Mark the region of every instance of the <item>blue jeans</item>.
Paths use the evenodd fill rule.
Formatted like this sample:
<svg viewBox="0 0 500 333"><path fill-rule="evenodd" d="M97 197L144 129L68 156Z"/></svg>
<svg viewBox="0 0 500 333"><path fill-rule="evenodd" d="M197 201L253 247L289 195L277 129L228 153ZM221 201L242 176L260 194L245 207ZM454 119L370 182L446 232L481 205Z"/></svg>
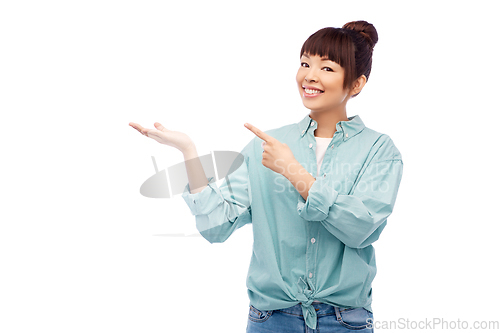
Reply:
<svg viewBox="0 0 500 333"><path fill-rule="evenodd" d="M373 333L373 314L362 307L358 308L341 309L324 303L312 303L317 312L317 324L316 329L311 329L306 325L303 317L301 305L299 304L288 308L276 310L259 310L250 304L246 333L278 333L282 332L291 333L319 333L348 332Z"/></svg>

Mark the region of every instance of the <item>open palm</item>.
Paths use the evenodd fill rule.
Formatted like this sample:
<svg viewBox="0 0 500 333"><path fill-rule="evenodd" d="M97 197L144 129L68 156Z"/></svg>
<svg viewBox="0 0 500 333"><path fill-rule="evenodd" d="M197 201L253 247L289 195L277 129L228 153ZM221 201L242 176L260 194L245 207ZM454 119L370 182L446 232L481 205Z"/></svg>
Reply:
<svg viewBox="0 0 500 333"><path fill-rule="evenodd" d="M194 144L191 139L187 134L177 131L169 130L159 123L157 122L154 123L155 129L149 129L145 128L138 124L131 122L130 121L129 125L134 128L142 134L153 139L162 144L168 145L178 149L182 152L186 151L189 148Z"/></svg>

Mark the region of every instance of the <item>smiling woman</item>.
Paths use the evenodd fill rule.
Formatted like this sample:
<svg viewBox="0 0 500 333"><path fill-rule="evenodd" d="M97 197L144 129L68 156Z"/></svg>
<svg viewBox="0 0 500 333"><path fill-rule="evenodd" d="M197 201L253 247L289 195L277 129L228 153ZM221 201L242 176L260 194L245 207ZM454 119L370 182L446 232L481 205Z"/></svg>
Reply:
<svg viewBox="0 0 500 333"><path fill-rule="evenodd" d="M250 302L248 310L247 333L266 332L303 332L311 329L323 332L373 332L368 321L373 320L371 284L376 274L375 255L372 243L377 241L394 207L403 169L402 156L389 136L366 127L358 114L347 118L346 103L361 92L370 75L373 47L379 38L373 25L364 21L349 22L342 28L324 28L310 36L302 47L296 80L303 103L311 111L301 121L266 131L247 123L243 125L256 136L240 151L245 160L218 185L205 175L193 142L185 134L167 129L157 122L154 129L145 129L134 123L130 124L144 135L183 151L189 181L182 196L196 219L196 226L202 236L211 243L223 243L238 228L251 223L254 237L252 255L246 283Z"/></svg>
<svg viewBox="0 0 500 333"><path fill-rule="evenodd" d="M379 37L373 25L364 21L349 22L342 28L324 28L310 36L302 47L296 80L303 104L311 113L297 123L264 132L251 124L244 125L257 136L241 152L246 162L225 180L220 187L210 184L199 193L191 193L188 185L183 196L196 219L199 232L211 243L223 242L236 230L246 224L252 224L254 236L253 252L247 279L248 294L250 298L247 333L266 332L302 332L314 329L323 332L373 332L368 322L374 318L371 308L371 284L376 272L375 257L372 245L379 237L393 208L402 176L402 156L389 136L367 128L359 116L346 117L346 103L361 92L370 75L373 48ZM338 165L358 166L347 171Z"/></svg>

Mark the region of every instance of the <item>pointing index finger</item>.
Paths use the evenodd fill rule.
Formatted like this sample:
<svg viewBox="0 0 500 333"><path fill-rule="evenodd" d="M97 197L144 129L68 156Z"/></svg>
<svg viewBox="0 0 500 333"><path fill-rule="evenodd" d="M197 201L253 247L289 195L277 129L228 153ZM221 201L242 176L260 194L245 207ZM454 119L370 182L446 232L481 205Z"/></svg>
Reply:
<svg viewBox="0 0 500 333"><path fill-rule="evenodd" d="M254 133L257 136L263 140L267 142L273 140L274 138L267 134L262 131L256 127L248 123L245 123L244 126Z"/></svg>

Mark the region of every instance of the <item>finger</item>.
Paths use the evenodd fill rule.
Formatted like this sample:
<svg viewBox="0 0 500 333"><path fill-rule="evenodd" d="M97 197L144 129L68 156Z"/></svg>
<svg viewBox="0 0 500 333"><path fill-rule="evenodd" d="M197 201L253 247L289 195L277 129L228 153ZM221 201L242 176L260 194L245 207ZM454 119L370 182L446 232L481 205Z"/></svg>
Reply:
<svg viewBox="0 0 500 333"><path fill-rule="evenodd" d="M162 131L166 130L166 128L158 122L155 122L154 125L158 130Z"/></svg>
<svg viewBox="0 0 500 333"><path fill-rule="evenodd" d="M139 131L141 130L139 129L143 128L138 124L131 122L128 124L133 128Z"/></svg>
<svg viewBox="0 0 500 333"><path fill-rule="evenodd" d="M245 123L244 126L254 133L257 136L263 140L267 142L272 141L275 139L254 126L248 123Z"/></svg>
<svg viewBox="0 0 500 333"><path fill-rule="evenodd" d="M129 125L138 131L142 134L147 136L147 134L149 130L145 128L144 129L141 125L134 123L130 122L132 123L129 123Z"/></svg>
<svg viewBox="0 0 500 333"><path fill-rule="evenodd" d="M141 125L134 123L130 122L132 123L129 123L129 125L138 131L142 133L144 129Z"/></svg>

